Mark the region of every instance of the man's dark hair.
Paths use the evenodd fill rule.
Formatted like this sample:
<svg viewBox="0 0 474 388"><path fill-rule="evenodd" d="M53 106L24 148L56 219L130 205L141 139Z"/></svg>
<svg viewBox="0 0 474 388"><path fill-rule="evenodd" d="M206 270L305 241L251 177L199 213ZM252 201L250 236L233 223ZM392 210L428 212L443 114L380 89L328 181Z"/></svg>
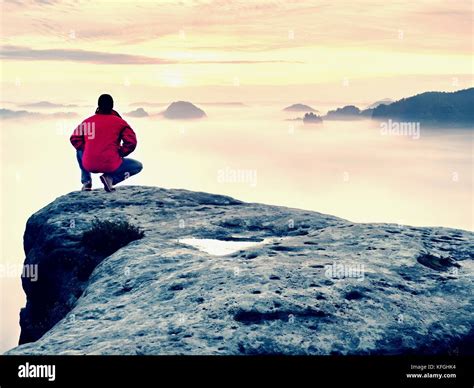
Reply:
<svg viewBox="0 0 474 388"><path fill-rule="evenodd" d="M98 107L96 111L96 113L109 114L111 114L113 109L114 104L112 96L108 94L103 94L99 97L98 102Z"/></svg>

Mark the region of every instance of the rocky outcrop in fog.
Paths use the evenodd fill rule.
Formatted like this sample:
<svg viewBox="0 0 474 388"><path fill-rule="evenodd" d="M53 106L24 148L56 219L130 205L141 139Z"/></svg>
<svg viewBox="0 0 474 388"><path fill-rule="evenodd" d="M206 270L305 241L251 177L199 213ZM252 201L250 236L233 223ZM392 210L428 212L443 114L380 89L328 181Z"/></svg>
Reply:
<svg viewBox="0 0 474 388"><path fill-rule="evenodd" d="M24 237L26 264L38 264L38 279L35 284L25 277L23 284L28 302L21 314L21 340L24 344L11 350L9 354L336 354L465 353L473 349L473 233L445 228L425 228L386 224L358 224L315 212L239 201L225 196L181 190L168 190L152 187L128 186L111 193L102 191L74 192L59 198L33 215L28 221ZM84 244L83 236L95 219L115 221L123 220L140 228L146 235L105 257ZM211 255L182 240L193 237L231 242L250 241L253 245L224 256Z"/></svg>

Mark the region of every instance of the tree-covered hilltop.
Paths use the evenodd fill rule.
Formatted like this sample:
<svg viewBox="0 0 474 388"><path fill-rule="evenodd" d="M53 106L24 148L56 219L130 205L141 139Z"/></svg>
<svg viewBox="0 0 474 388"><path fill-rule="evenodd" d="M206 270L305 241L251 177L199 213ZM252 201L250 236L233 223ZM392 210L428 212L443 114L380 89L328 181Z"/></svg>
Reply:
<svg viewBox="0 0 474 388"><path fill-rule="evenodd" d="M305 113L303 120L304 123L307 124L319 124L323 122L322 118L316 114L309 112L310 113Z"/></svg>
<svg viewBox="0 0 474 388"><path fill-rule="evenodd" d="M360 117L361 112L359 108L353 105L348 105L341 108L337 108L336 110L332 110L328 111L326 116L324 116L324 119L331 120L348 120L359 119Z"/></svg>
<svg viewBox="0 0 474 388"><path fill-rule="evenodd" d="M380 105L373 110L372 114L372 118L377 119L384 119L389 118L401 120L412 120L435 123L474 123L474 88L470 88L453 92L427 92L397 101L388 105Z"/></svg>

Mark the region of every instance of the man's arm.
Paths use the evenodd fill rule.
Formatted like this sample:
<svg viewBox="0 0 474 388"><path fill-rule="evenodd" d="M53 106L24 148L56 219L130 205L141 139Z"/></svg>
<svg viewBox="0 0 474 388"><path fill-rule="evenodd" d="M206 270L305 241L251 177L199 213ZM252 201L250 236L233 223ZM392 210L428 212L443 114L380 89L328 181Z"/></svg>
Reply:
<svg viewBox="0 0 474 388"><path fill-rule="evenodd" d="M77 127L75 128L70 138L70 141L76 150L83 150L85 145L84 134L82 130L82 129L83 124L82 123Z"/></svg>
<svg viewBox="0 0 474 388"><path fill-rule="evenodd" d="M134 151L136 147L137 143L136 135L132 128L127 124L127 126L123 129L121 133L121 137L122 145L120 146L119 153L121 157L125 157Z"/></svg>

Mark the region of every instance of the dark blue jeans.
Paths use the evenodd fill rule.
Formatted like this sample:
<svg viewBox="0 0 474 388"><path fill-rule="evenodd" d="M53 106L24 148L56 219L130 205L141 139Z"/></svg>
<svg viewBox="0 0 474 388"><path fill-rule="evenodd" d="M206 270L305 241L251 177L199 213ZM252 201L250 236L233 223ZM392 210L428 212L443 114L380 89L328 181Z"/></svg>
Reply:
<svg viewBox="0 0 474 388"><path fill-rule="evenodd" d="M131 176L138 174L142 170L143 166L139 161L129 158L123 158L122 163L117 170L111 173L104 174L112 178L114 185L123 181ZM92 182L91 173L84 169L82 163L82 159L83 151L77 151L76 155L79 166L81 170L81 182L84 184L90 182Z"/></svg>

